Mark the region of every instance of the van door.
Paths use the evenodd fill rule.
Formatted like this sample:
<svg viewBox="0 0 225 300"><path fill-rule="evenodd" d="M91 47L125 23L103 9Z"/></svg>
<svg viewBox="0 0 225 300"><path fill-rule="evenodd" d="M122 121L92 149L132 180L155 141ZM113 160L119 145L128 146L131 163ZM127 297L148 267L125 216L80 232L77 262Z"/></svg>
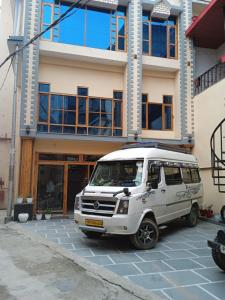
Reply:
<svg viewBox="0 0 225 300"><path fill-rule="evenodd" d="M166 204L166 200L165 193L163 192L165 185L161 172L162 172L162 167L160 164L156 164L150 161L149 160L148 166L148 170L147 185L151 185L151 189L148 193L148 202L146 206L146 208L152 208L152 212L153 211L156 218L157 224L160 224L164 222L165 218Z"/></svg>
<svg viewBox="0 0 225 300"><path fill-rule="evenodd" d="M167 165L169 166L164 166L165 186L166 201L166 205L167 217L168 221L178 218L186 214L186 212L190 206L191 201L186 192L186 187L182 180L180 167Z"/></svg>

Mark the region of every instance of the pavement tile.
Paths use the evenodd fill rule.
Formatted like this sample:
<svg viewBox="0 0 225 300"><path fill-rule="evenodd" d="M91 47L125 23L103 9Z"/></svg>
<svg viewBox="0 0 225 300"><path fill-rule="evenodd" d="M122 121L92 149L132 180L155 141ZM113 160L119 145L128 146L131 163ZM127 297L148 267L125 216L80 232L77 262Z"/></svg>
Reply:
<svg viewBox="0 0 225 300"><path fill-rule="evenodd" d="M72 250L74 249L74 247L72 243L64 243L59 245L65 248L65 249Z"/></svg>
<svg viewBox="0 0 225 300"><path fill-rule="evenodd" d="M180 286L187 285L198 284L207 282L207 280L189 270L184 270L186 271L177 271L164 273L163 276L165 276L168 280L171 283L175 286Z"/></svg>
<svg viewBox="0 0 225 300"><path fill-rule="evenodd" d="M74 239L66 237L60 237L59 239L61 244L68 243L73 243L74 241Z"/></svg>
<svg viewBox="0 0 225 300"><path fill-rule="evenodd" d="M101 256L87 257L88 260L99 265L100 265L104 266L113 264L111 260L105 255L105 256L103 255Z"/></svg>
<svg viewBox="0 0 225 300"><path fill-rule="evenodd" d="M217 281L221 281L225 281L225 272L216 267L217 268L210 268L195 270L195 272L203 276L209 280L213 282ZM225 293L224 295L224 300L225 298ZM224 286L225 286L225 282L224 282Z"/></svg>
<svg viewBox="0 0 225 300"><path fill-rule="evenodd" d="M151 291L151 295L154 300L168 300L169 298L164 294L160 291Z"/></svg>
<svg viewBox="0 0 225 300"><path fill-rule="evenodd" d="M162 260L168 258L168 256L166 256L163 252L155 251L149 250L151 251L145 252L137 252L135 253L145 261L147 261Z"/></svg>
<svg viewBox="0 0 225 300"><path fill-rule="evenodd" d="M138 268L142 270L143 273L155 273L168 271L172 271L173 269L168 266L161 261L151 261L153 262L149 262L137 263L135 264Z"/></svg>
<svg viewBox="0 0 225 300"><path fill-rule="evenodd" d="M99 248L95 247L97 248L92 248L93 253L97 256L97 255L101 255L108 254L106 255L111 254L118 254L122 253L120 251L116 249L111 249Z"/></svg>
<svg viewBox="0 0 225 300"><path fill-rule="evenodd" d="M130 264L115 264L117 265L113 265L107 266L107 269L111 270L113 272L118 274L122 276L132 275L136 275L141 273L134 265Z"/></svg>
<svg viewBox="0 0 225 300"><path fill-rule="evenodd" d="M137 255L128 253L129 254L125 254L121 253L122 254L114 254L110 255L110 257L114 262L119 264L120 263L128 263L141 262L141 260Z"/></svg>
<svg viewBox="0 0 225 300"><path fill-rule="evenodd" d="M214 262L212 257L199 257L197 258L192 258L192 260L200 264L205 267L215 267L215 262Z"/></svg>
<svg viewBox="0 0 225 300"><path fill-rule="evenodd" d="M172 285L170 282L159 274L146 274L146 275L128 276L127 278L136 284L141 286L147 289L161 289L169 287L173 286Z"/></svg>
<svg viewBox="0 0 225 300"><path fill-rule="evenodd" d="M174 251L170 250L172 251L164 251L165 254L171 258L175 258L173 259L180 258L184 258L197 257L193 254L194 253L188 252L192 250L187 251L185 250L172 250Z"/></svg>
<svg viewBox="0 0 225 300"><path fill-rule="evenodd" d="M184 249L182 250L189 249L193 249L190 245L189 247L189 243L185 243L173 242L166 242L164 245L171 249Z"/></svg>
<svg viewBox="0 0 225 300"><path fill-rule="evenodd" d="M201 249L194 249L188 250L192 253L193 253L198 256L202 257L207 256L211 256L211 249L207 248L203 248Z"/></svg>
<svg viewBox="0 0 225 300"><path fill-rule="evenodd" d="M72 250L72 254L73 253L79 256L84 257L93 257L93 255L90 249L80 249L78 250Z"/></svg>
<svg viewBox="0 0 225 300"><path fill-rule="evenodd" d="M165 263L172 267L173 268L177 270L193 269L200 268L201 268L201 264L200 266L199 264L195 262L190 259L175 259L171 260L165 260Z"/></svg>
<svg viewBox="0 0 225 300"><path fill-rule="evenodd" d="M224 282L220 283L210 283L202 285L200 286L203 288L220 299L225 299L225 286Z"/></svg>
<svg viewBox="0 0 225 300"><path fill-rule="evenodd" d="M203 291L200 287L195 286L192 286L188 287L184 287L168 289L164 290L164 294L165 293L171 298L169 299L178 300L215 300L215 298L209 295L207 292Z"/></svg>
<svg viewBox="0 0 225 300"><path fill-rule="evenodd" d="M191 241L187 243L193 248L199 248L197 249L201 248L199 249L206 248L207 244L207 240L205 239L206 240L198 241Z"/></svg>

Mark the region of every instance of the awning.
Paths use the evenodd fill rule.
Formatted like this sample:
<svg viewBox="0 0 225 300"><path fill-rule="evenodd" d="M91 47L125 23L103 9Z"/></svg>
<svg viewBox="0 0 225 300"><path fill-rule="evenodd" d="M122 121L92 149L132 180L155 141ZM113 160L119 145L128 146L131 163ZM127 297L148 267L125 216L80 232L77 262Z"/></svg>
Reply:
<svg viewBox="0 0 225 300"><path fill-rule="evenodd" d="M224 20L224 15L223 11L225 4L225 0L212 0L209 5L205 7L201 14L196 18L186 32L186 36L193 39L195 46L200 47L207 48L216 49L222 45L225 41Z"/></svg>

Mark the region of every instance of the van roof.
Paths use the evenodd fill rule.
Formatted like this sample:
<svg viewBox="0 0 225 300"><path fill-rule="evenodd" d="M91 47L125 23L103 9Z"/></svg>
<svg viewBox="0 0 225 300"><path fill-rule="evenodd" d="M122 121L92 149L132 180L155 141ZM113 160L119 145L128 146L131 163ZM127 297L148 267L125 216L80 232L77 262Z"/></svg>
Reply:
<svg viewBox="0 0 225 300"><path fill-rule="evenodd" d="M197 163L197 160L193 155L189 154L181 153L174 151L165 150L154 148L131 148L129 149L125 149L112 152L102 157L99 161L127 160L131 160L142 159L147 158L155 160L164 160L177 161L184 162Z"/></svg>

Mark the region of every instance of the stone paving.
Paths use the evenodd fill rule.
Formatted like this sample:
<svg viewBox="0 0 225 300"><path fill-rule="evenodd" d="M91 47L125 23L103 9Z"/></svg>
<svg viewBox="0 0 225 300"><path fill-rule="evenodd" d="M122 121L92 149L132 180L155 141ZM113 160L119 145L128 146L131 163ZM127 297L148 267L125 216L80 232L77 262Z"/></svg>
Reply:
<svg viewBox="0 0 225 300"><path fill-rule="evenodd" d="M135 250L130 244L127 238L123 237L104 237L100 239L90 239L80 232L76 224L70 219L63 219L59 220L39 221L32 221L21 225L27 229L37 233L46 238L58 244L72 252L108 269L147 289L151 290L163 299L188 300L198 300L225 299L225 273L220 270L214 263L211 256L211 252L207 245L207 239L214 239L217 231L221 226L205 222L200 222L198 226L194 228L187 228L181 222L172 224L168 228L163 230L160 235L160 240L154 249L145 251L139 250Z"/></svg>

